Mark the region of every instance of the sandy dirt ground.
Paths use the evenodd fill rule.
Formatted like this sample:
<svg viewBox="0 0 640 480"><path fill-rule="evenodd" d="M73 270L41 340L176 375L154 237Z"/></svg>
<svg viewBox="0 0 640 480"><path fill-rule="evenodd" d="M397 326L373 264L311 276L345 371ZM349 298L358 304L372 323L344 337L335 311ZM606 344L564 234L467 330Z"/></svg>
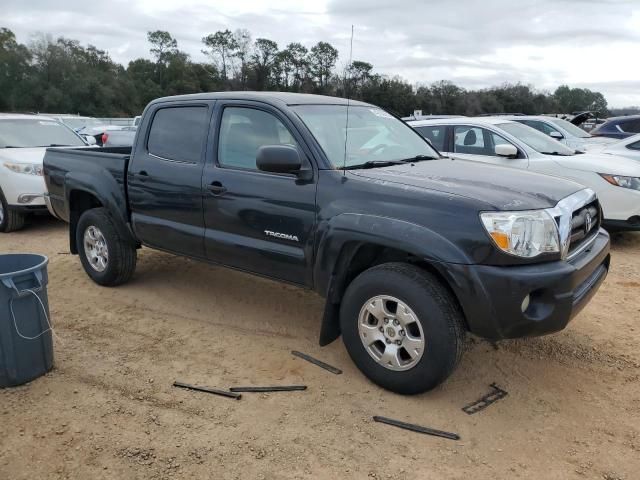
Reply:
<svg viewBox="0 0 640 480"><path fill-rule="evenodd" d="M315 294L255 277L145 249L140 252L137 273L131 283L111 290L94 285L84 273L77 257L68 254L66 225L41 218L25 231L0 236L0 252L40 252L50 257L49 300L57 334L55 368L51 373L22 387L0 390L0 479L162 479L166 478L265 479L313 478L468 479L638 479L640 472L640 234L625 234L614 238L611 274L592 303L561 333L546 337L492 344L470 337L462 364L444 385L426 394L407 398L387 392L368 382L352 364L340 340L323 349L316 345L323 302ZM246 394L241 401L172 388L175 379L197 384L222 387L235 385L307 384L306 392ZM372 422L371 415L381 415L459 433L460 442L416 434ZM509 395L476 415L466 415L460 408L488 392L492 381L508 391ZM342 375L333 375L290 355L292 349L305 351L345 370Z"/></svg>

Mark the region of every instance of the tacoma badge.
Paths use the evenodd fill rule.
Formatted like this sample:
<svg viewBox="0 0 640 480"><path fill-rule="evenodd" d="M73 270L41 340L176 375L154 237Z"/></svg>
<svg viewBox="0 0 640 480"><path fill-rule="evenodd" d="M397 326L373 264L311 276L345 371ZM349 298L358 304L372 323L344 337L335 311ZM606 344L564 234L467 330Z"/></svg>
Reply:
<svg viewBox="0 0 640 480"><path fill-rule="evenodd" d="M276 237L277 238L284 239L292 241L299 242L299 240L297 236L266 230L263 232L268 236Z"/></svg>

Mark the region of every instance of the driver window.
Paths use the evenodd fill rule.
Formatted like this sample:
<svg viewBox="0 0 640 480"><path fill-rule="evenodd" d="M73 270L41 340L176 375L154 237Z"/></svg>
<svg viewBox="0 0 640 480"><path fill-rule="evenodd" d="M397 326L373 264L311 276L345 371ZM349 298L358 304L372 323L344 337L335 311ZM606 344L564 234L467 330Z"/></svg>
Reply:
<svg viewBox="0 0 640 480"><path fill-rule="evenodd" d="M266 145L287 145L298 147L297 143L288 129L280 120L270 113L260 110L243 107L228 107L224 109L221 122L218 149L218 163L222 166L236 168L257 170L256 163L256 156L259 148Z"/></svg>
<svg viewBox="0 0 640 480"><path fill-rule="evenodd" d="M506 140L498 135L494 133L489 131L485 131L488 135L490 139L490 143L492 147L492 155L496 155L495 151L495 147L499 145L511 145L511 143Z"/></svg>
<svg viewBox="0 0 640 480"><path fill-rule="evenodd" d="M454 153L462 153L480 155L487 155L485 147L484 137L482 129L477 127L463 126L456 126L454 130Z"/></svg>
<svg viewBox="0 0 640 480"><path fill-rule="evenodd" d="M480 127L460 126L456 126L454 130L455 141L454 146L455 153L462 153L474 155L491 156L495 156L495 146L502 144L509 144L511 143L489 130Z"/></svg>
<svg viewBox="0 0 640 480"><path fill-rule="evenodd" d="M561 133L554 128L550 126L545 122L529 120L516 120L539 131L545 134L549 135L553 132Z"/></svg>

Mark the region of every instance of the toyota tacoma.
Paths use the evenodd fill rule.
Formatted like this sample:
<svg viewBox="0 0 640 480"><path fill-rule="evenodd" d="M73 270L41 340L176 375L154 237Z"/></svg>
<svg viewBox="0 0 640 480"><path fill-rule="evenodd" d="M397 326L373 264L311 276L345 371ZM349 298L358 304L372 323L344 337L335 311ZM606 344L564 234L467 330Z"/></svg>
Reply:
<svg viewBox="0 0 640 480"><path fill-rule="evenodd" d="M467 331L491 340L548 334L562 329L590 301L609 270L609 236L601 227L601 208L594 192L572 181L505 167L444 158L412 128L382 109L369 104L330 97L284 93L225 92L170 97L153 100L145 109L132 147L104 149L48 149L44 162L48 206L53 214L69 223L70 252L78 255L87 274L101 286L123 285L135 273L137 249L143 246L207 261L311 289L326 299L320 331L321 346L341 336L351 357L365 375L384 388L407 395L427 391L448 378L460 360Z"/></svg>

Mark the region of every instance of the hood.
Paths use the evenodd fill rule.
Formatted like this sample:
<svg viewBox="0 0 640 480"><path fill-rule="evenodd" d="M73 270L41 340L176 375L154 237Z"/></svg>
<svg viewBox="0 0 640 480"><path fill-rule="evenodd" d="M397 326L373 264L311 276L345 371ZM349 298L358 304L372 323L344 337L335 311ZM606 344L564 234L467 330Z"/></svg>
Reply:
<svg viewBox="0 0 640 480"><path fill-rule="evenodd" d="M614 143L615 143L620 140L618 140L613 138L605 137L591 136L593 137L583 138L584 142L590 145L608 145Z"/></svg>
<svg viewBox="0 0 640 480"><path fill-rule="evenodd" d="M381 168L354 170L350 172L360 177L380 182L387 182L431 190L474 199L489 205L498 210L523 210L549 208L554 206L562 199L585 187L572 181L512 168L471 161L444 159L417 162L413 164L399 165Z"/></svg>
<svg viewBox="0 0 640 480"><path fill-rule="evenodd" d="M590 152L588 153L562 157L553 157L553 160L559 165L566 168L576 170L625 176L629 176L640 177L640 164L636 161L622 156L600 153L594 153Z"/></svg>
<svg viewBox="0 0 640 480"><path fill-rule="evenodd" d="M0 162L6 161L16 163L23 163L42 164L46 148L47 147L39 147L37 148L0 148Z"/></svg>
<svg viewBox="0 0 640 480"><path fill-rule="evenodd" d="M48 147L37 147L33 148L0 148L0 162L6 161L16 163L21 163L42 164L43 162L44 156ZM61 148L65 149L70 148L77 148L81 146L67 146L63 147L54 147L57 148Z"/></svg>
<svg viewBox="0 0 640 480"><path fill-rule="evenodd" d="M607 137L593 137L589 138L580 139L582 140L579 145L576 145L576 148L582 151L596 153L601 152L607 147L619 141L619 140Z"/></svg>

